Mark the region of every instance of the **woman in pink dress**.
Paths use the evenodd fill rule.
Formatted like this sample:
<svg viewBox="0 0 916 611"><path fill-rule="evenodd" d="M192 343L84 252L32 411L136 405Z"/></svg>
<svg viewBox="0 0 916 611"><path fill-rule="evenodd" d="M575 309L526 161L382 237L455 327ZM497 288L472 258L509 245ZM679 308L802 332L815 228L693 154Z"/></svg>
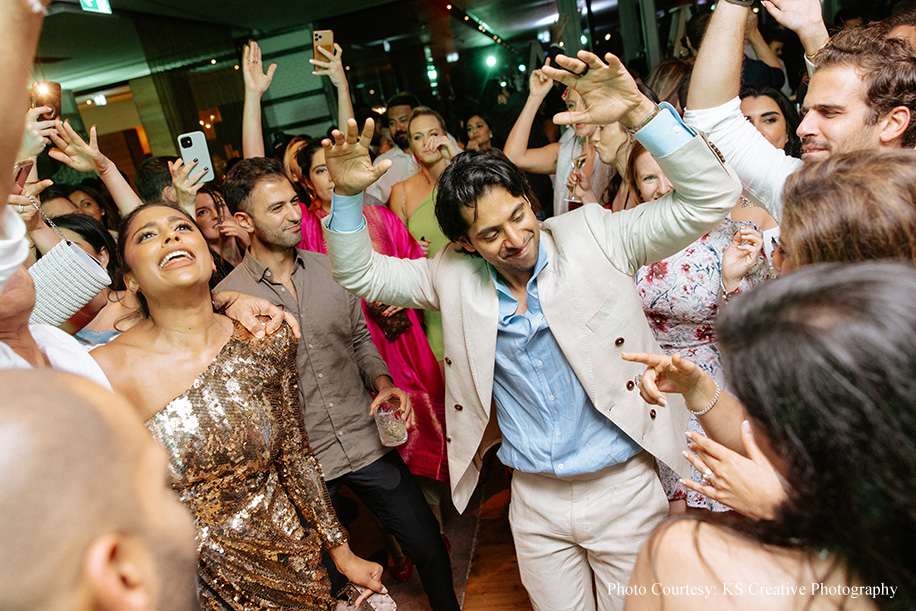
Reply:
<svg viewBox="0 0 916 611"><path fill-rule="evenodd" d="M418 482L441 525L439 485L432 481L445 482L448 478L444 408L444 383L438 363L424 334L417 310L386 307L381 304L368 304L364 301L363 306L368 326L375 344L389 368L395 384L409 394L416 422L409 430L408 441L397 448L412 474L419 476ZM334 185L327 171L323 149L316 140L298 152L298 162L303 171L303 183L312 201L303 203L302 231L303 239L299 247L305 250L327 253L320 220L330 213L331 197ZM364 213L374 249L381 254L394 257L415 259L426 257L418 244L398 217L385 206L364 202ZM398 333L409 322L409 327L394 339L388 338L378 318L401 319L401 325L393 332Z"/></svg>

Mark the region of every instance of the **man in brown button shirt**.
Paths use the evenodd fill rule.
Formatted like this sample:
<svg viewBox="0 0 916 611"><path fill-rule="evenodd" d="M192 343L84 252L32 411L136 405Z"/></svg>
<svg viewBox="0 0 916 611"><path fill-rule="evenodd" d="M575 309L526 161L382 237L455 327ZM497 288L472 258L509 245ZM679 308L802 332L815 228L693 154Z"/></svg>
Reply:
<svg viewBox="0 0 916 611"><path fill-rule="evenodd" d="M225 180L224 193L228 207L251 237L251 246L240 265L219 284L218 290L229 289L264 298L296 314L301 330L297 358L301 407L310 443L322 467L332 499L344 483L361 498L414 561L433 609L459 609L452 582L450 561L435 518L398 452L382 446L370 410L387 399L400 399L406 421L409 414L408 396L394 385L368 331L359 299L338 286L332 279L327 256L296 249L301 239L301 210L299 200L280 163L274 159L254 158L237 163ZM336 591L346 580L326 561ZM379 393L373 402L366 389Z"/></svg>

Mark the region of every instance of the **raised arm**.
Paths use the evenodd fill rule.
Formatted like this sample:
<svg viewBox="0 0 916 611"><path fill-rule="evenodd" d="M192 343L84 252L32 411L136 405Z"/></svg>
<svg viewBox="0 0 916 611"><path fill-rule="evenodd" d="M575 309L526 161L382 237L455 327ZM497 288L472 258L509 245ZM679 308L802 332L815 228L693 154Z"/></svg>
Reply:
<svg viewBox="0 0 916 611"><path fill-rule="evenodd" d="M525 171L542 174L550 174L556 172L559 144L554 143L535 149L529 149L528 145L531 128L540 106L553 86L553 79L548 76L544 70L538 69L533 71L529 80L530 84L529 95L520 115L508 136L503 150L507 157L521 169ZM549 62L544 66L549 66Z"/></svg>
<svg viewBox="0 0 916 611"><path fill-rule="evenodd" d="M750 8L727 2L719 2L711 17L706 32L702 40L691 77L687 103L688 108L701 109L717 107L736 97L739 93L742 63L744 58L743 50L745 26Z"/></svg>
<svg viewBox="0 0 916 611"><path fill-rule="evenodd" d="M25 123L20 148L16 158L17 162L29 159L35 160L44 150L47 145L51 143L50 134L54 127L54 120L39 120L39 115L50 111L50 107L31 108L26 114ZM31 183L37 176L36 169L33 165Z"/></svg>
<svg viewBox="0 0 916 611"><path fill-rule="evenodd" d="M324 221L326 242L334 278L340 285L362 298L395 306L434 310L439 310L438 296L433 285L431 270L440 259L403 259L379 255L372 247L364 217L361 193L390 167L392 161L384 160L377 166L372 165L368 147L372 137L374 122L369 118L360 136L355 120L349 120L346 135L338 130L333 131L334 141L326 139L322 141L327 167L335 186L332 198L332 213Z"/></svg>
<svg viewBox="0 0 916 611"><path fill-rule="evenodd" d="M734 175L700 135L683 124L669 104L658 106L640 92L634 80L615 56L607 54L605 63L592 53L580 51L577 59L558 56L557 62L571 71L564 73L550 68L555 78L576 89L585 100L585 110L561 113L553 117L556 123L581 123L610 124L618 121L632 132L657 161L675 189L658 200L641 205L623 214L611 214L597 207L586 207L585 214L589 226L611 262L623 273L634 274L639 267L678 252L718 224L733 206L740 194L740 185ZM587 64L589 72L579 77Z"/></svg>
<svg viewBox="0 0 916 611"><path fill-rule="evenodd" d="M741 181L743 186L778 222L781 217L781 193L786 177L796 170L801 162L771 145L742 115L738 98L743 52L744 30L749 9L729 2L720 2L714 11L698 54L692 77L684 119L688 124L704 132L722 153Z"/></svg>
<svg viewBox="0 0 916 611"><path fill-rule="evenodd" d="M0 69L0 80L4 85L0 90L0 106L3 110L0 117L0 168L5 168L0 187L3 193L11 193L12 174L9 169L14 165L21 140L24 125L23 118L28 108L27 84L30 77L32 66L31 60L34 56L42 21L43 7L50 4L50 0L36 1L32 3L12 1L4 2L0 6L0 55L6 59Z"/></svg>
<svg viewBox="0 0 916 611"><path fill-rule="evenodd" d="M100 152L97 140L96 127L92 126L89 133L90 139L88 144L84 141L68 122L61 123L58 119L55 123L55 130L49 134L56 147L48 152L51 157L80 172L97 172L119 209L121 215L125 216L142 203L140 199L112 161Z"/></svg>
<svg viewBox="0 0 916 611"><path fill-rule="evenodd" d="M175 189L179 206L187 212L192 218L196 218L195 210L197 194L204 184L200 180L208 170L207 168L197 168L198 162L193 160L189 165L184 164L183 159L179 158L174 162L168 162L168 166L172 179L172 184Z"/></svg>
<svg viewBox="0 0 916 611"><path fill-rule="evenodd" d="M319 52L326 57L328 61L308 60L316 67L312 74L328 76L337 91L338 103L338 128L345 131L348 120L355 117L350 96L348 83L342 61L342 48L335 42L333 54L324 47L318 47Z"/></svg>
<svg viewBox="0 0 916 611"><path fill-rule="evenodd" d="M746 25L746 37L752 48L758 60L762 61L768 66L776 69L782 72L783 69L776 54L767 43L759 29L758 14L750 11L747 18Z"/></svg>
<svg viewBox="0 0 916 611"><path fill-rule="evenodd" d="M260 48L254 40L243 48L243 75L245 87L245 93L243 109L243 158L263 157L265 153L261 121L261 98L268 88L276 68L276 64L271 64L265 74L263 70Z"/></svg>

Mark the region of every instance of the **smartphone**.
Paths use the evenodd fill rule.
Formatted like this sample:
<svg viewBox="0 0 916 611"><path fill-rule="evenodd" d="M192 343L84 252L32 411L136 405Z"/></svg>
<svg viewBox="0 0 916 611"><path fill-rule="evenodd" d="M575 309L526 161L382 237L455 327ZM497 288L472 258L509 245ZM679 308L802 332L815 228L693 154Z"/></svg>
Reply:
<svg viewBox="0 0 916 611"><path fill-rule="evenodd" d="M53 120L61 116L61 87L60 83L51 81L37 81L33 83L30 94L31 104L31 108L46 106L51 108L50 113L44 113L37 118L40 120Z"/></svg>
<svg viewBox="0 0 916 611"><path fill-rule="evenodd" d="M13 175L14 181L16 186L13 189L13 194L16 195L21 194L24 186L26 182L34 164L33 160L25 160L14 164Z"/></svg>
<svg viewBox="0 0 916 611"><path fill-rule="evenodd" d="M197 183L205 183L214 180L215 175L205 136L202 130L183 134L178 137L179 148L183 162L186 166L197 160L197 164L190 174L195 175L202 169L207 171Z"/></svg>
<svg viewBox="0 0 916 611"><path fill-rule="evenodd" d="M323 47L333 55L334 51L334 39L332 30L318 30L313 32L313 56L315 60L327 62L328 58L318 50L320 46Z"/></svg>

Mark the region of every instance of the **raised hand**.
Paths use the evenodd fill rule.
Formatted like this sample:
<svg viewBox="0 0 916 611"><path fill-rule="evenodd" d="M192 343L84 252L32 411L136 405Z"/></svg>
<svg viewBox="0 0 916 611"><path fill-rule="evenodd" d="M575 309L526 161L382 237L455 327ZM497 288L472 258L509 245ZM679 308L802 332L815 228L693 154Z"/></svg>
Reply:
<svg viewBox="0 0 916 611"><path fill-rule="evenodd" d="M425 143L424 147L427 151L432 152L438 150L446 160L450 160L462 151L456 149L446 134L441 136L430 136Z"/></svg>
<svg viewBox="0 0 916 611"><path fill-rule="evenodd" d="M533 70L529 78L529 96L535 98L541 99L545 98L552 88L554 80L542 68ZM550 63L550 59L548 57L544 67L549 67Z"/></svg>
<svg viewBox="0 0 916 611"><path fill-rule="evenodd" d="M178 198L178 204L193 216L196 202L196 196L198 192L205 183L199 181L207 172L209 168L204 168L198 171L196 169L198 161L194 160L189 164L185 165L183 159L179 158L174 162L167 162L172 179L172 183L175 188Z"/></svg>
<svg viewBox="0 0 916 611"><path fill-rule="evenodd" d="M55 129L48 134L56 148L50 150L49 154L52 158L65 164L74 169L84 172L97 172L101 174L108 169L111 163L109 159L100 152L98 145L96 127L92 126L89 132L89 143L84 141L68 122L62 123L58 118L55 122Z"/></svg>
<svg viewBox="0 0 916 611"><path fill-rule="evenodd" d="M742 227L735 235L730 245L723 254L722 261L722 281L726 291L733 291L739 286L743 278L757 262L763 246L763 234L751 227Z"/></svg>
<svg viewBox="0 0 916 611"><path fill-rule="evenodd" d="M557 64L565 70L546 65L541 69L545 75L563 83L579 92L585 104L584 110L561 112L552 119L558 124L586 123L591 124L608 124L619 121L626 127L635 127L653 112L655 105L639 91L635 81L617 57L609 53L605 55L606 64L595 54L583 50L578 52L578 59L559 55L556 59ZM589 72L580 76L587 66Z"/></svg>
<svg viewBox="0 0 916 611"><path fill-rule="evenodd" d="M245 250L250 244L250 237L247 231L246 232L228 212L224 214L219 226L220 234L224 236L234 238L242 245Z"/></svg>
<svg viewBox="0 0 916 611"><path fill-rule="evenodd" d="M688 447L691 451L682 453L704 476L702 483L681 479L683 485L710 498L726 505L741 514L755 520L771 520L775 518L778 508L787 498L782 478L756 444L749 423L745 420L741 426L741 435L747 455L743 456L700 434L688 431L687 435L691 442Z"/></svg>
<svg viewBox="0 0 916 611"><path fill-rule="evenodd" d="M26 114L25 123L22 140L18 157L19 160L37 157L51 141L50 134L54 127L54 120L39 120L38 117L44 113L52 111L50 107L38 107L30 109Z"/></svg>
<svg viewBox="0 0 916 611"><path fill-rule="evenodd" d="M795 32L799 37L804 46L806 54L811 56L827 43L829 36L823 20L821 4L819 0L763 0L763 4L768 12L783 26Z"/></svg>
<svg viewBox="0 0 916 611"><path fill-rule="evenodd" d="M245 45L243 53L243 75L246 91L259 97L265 93L269 86L277 66L273 62L269 67L266 73L263 72L263 68L260 48L255 41L251 41L248 45Z"/></svg>
<svg viewBox="0 0 916 611"><path fill-rule="evenodd" d="M31 203L34 199L31 199L25 195L10 195L7 201L10 206L19 216L26 226L26 231L30 233L39 228L42 224L42 218L35 206Z"/></svg>
<svg viewBox="0 0 916 611"><path fill-rule="evenodd" d="M783 26L796 32L811 28L815 28L823 24L822 8L819 0L763 0L764 5L769 13Z"/></svg>
<svg viewBox="0 0 916 611"><path fill-rule="evenodd" d="M334 191L340 195L356 195L380 178L392 165L391 160L385 160L373 167L369 150L374 128L374 121L369 117L360 136L356 121L352 119L347 120L347 134L335 129L332 133L334 141L323 139L321 143L324 150L327 169L335 185Z"/></svg>
<svg viewBox="0 0 916 611"><path fill-rule="evenodd" d="M316 67L311 74L322 76L328 76L336 89L346 84L346 76L341 57L342 55L342 49L340 45L335 42L333 54L324 47L317 47L318 51L327 58L327 61L323 61L312 59L308 61Z"/></svg>

